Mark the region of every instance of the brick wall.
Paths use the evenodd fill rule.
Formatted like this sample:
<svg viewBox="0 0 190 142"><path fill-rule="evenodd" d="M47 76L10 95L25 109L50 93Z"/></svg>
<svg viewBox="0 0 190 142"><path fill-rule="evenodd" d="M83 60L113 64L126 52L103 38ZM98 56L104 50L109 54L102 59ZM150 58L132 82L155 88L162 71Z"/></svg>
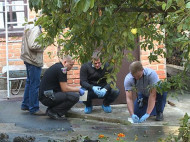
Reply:
<svg viewBox="0 0 190 142"><path fill-rule="evenodd" d="M150 65L148 57L152 51L147 49L146 51L145 51L141 49L140 52L140 60L145 68L146 67L147 67L152 69L156 71L160 79L162 80L166 78L166 59L162 57L159 56L158 59L159 62L152 62ZM155 49L160 48L164 48L164 45L160 46L159 46L155 43L154 47Z"/></svg>
<svg viewBox="0 0 190 142"><path fill-rule="evenodd" d="M43 56L44 60L44 67L49 67L55 63L59 61L57 55L57 48L53 46L48 46L44 52ZM73 85L75 86L79 86L80 81L79 78L79 73L80 65L79 67L78 62L75 62L75 63L72 70L68 72L68 82ZM21 47L21 43L9 43L9 58L12 59L20 59ZM5 40L6 39L2 38L0 40L0 73L2 73L2 69L5 65L6 67L6 45ZM24 65L23 62L24 61L11 61L10 60L9 65ZM51 56L49 56L49 53L51 53Z"/></svg>
<svg viewBox="0 0 190 142"><path fill-rule="evenodd" d="M70 70L67 74L68 79L68 83L73 86L80 86L80 66L76 60L75 63L72 69L73 70Z"/></svg>

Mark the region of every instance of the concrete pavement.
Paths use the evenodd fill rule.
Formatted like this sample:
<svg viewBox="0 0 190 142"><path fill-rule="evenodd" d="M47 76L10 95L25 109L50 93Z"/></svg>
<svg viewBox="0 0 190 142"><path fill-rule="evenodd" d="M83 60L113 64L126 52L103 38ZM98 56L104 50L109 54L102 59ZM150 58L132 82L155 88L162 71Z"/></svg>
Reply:
<svg viewBox="0 0 190 142"><path fill-rule="evenodd" d="M141 142L146 141L144 142L150 141L151 142L156 141L160 138L163 138L167 136L171 133L177 135L177 131L179 127L179 119L183 117L186 112L190 115L190 103L189 105L190 97L190 93L186 92L183 96L178 94L178 99L171 97L168 98L169 101L175 104L175 106L173 106L166 104L164 115L164 121L157 122L154 117L149 118L146 122L138 124L132 124L127 120L131 118L130 117L126 107L126 104L112 105L112 113L106 113L102 110L101 106L94 106L91 114L84 114L84 105L79 103L78 103L71 109L67 115L67 120L53 120L46 116L34 116L20 110L20 106L22 98L22 91L19 95L13 96L7 101L6 95L6 91L0 91L0 132L9 134L9 139L12 140L17 136L34 136L36 142L46 142L49 140L69 141L74 140L79 141L83 141L87 135L90 139L97 140L99 135L99 134L103 134L107 141L115 141L117 137L117 133L123 133L127 136L124 139L127 141L134 141L135 137L139 137L137 141ZM41 109L45 111L46 107L40 104Z"/></svg>

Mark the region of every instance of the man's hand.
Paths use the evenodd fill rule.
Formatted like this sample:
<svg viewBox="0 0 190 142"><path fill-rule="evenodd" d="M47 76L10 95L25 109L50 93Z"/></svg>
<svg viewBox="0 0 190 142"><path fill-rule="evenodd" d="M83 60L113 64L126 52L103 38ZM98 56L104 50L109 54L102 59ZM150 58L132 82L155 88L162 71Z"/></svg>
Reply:
<svg viewBox="0 0 190 142"><path fill-rule="evenodd" d="M141 123L145 121L146 121L146 120L150 115L147 113L145 114L141 117L139 122Z"/></svg>
<svg viewBox="0 0 190 142"><path fill-rule="evenodd" d="M107 91L105 88L102 88L100 91L102 92L98 95L99 99L100 97L104 97Z"/></svg>
<svg viewBox="0 0 190 142"><path fill-rule="evenodd" d="M131 115L133 116L131 116L134 123L139 123L139 117L137 115L133 114Z"/></svg>
<svg viewBox="0 0 190 142"><path fill-rule="evenodd" d="M93 90L95 94L99 96L101 93L100 88L102 87L98 86L93 86L92 89Z"/></svg>
<svg viewBox="0 0 190 142"><path fill-rule="evenodd" d="M84 90L80 88L79 92L80 96L83 96L85 92Z"/></svg>

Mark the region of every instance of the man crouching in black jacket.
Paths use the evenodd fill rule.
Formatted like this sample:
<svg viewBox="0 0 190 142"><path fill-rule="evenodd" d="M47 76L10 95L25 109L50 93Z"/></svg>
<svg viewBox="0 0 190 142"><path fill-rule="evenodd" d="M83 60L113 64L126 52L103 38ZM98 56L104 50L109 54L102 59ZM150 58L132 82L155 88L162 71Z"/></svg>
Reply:
<svg viewBox="0 0 190 142"><path fill-rule="evenodd" d="M84 89L88 90L88 94L87 101L83 102L86 106L84 110L84 113L89 114L91 113L93 108L92 104L92 100L95 99L105 99L103 100L102 109L107 113L111 113L112 111L110 104L115 101L115 100L118 96L120 93L119 89L116 90L111 88L109 84L106 81L106 79L104 75L111 72L112 71L107 69L109 65L106 63L102 69L101 65L102 65L100 58L100 53L101 52L97 51L93 53L92 57L92 61L90 61L82 65L80 71L80 84Z"/></svg>

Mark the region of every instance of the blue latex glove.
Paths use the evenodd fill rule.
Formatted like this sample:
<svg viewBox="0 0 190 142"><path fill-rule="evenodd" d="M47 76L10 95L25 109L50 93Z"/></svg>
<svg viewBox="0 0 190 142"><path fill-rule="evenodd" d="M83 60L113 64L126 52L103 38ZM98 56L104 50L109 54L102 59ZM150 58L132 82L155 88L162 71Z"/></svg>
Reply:
<svg viewBox="0 0 190 142"><path fill-rule="evenodd" d="M80 96L83 96L85 92L84 90L80 88L79 92Z"/></svg>
<svg viewBox="0 0 190 142"><path fill-rule="evenodd" d="M100 95L97 96L99 97L104 97L107 91L105 88L103 88L99 91L101 91Z"/></svg>
<svg viewBox="0 0 190 142"><path fill-rule="evenodd" d="M92 89L93 90L95 94L99 96L101 93L100 88L102 87L98 86L93 86Z"/></svg>
<svg viewBox="0 0 190 142"><path fill-rule="evenodd" d="M134 123L139 123L139 117L137 115L133 114L131 115L133 116L131 116Z"/></svg>
<svg viewBox="0 0 190 142"><path fill-rule="evenodd" d="M141 117L139 122L141 123L142 122L146 121L146 120L150 115L146 113L147 114L145 114Z"/></svg>

